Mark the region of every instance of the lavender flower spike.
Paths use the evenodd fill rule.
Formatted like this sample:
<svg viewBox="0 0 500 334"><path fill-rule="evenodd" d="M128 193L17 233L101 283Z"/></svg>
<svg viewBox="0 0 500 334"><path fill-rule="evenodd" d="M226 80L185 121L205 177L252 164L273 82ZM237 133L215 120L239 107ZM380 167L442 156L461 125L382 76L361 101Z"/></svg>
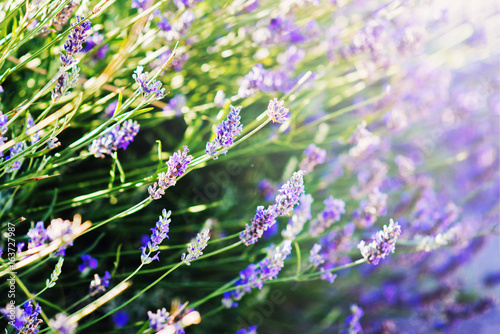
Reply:
<svg viewBox="0 0 500 334"><path fill-rule="evenodd" d="M215 130L216 137L212 141L207 143L205 152L215 159L219 158L217 150L224 148L220 153L225 155L229 146L233 145L233 141L236 136L240 135L242 130L242 126L240 123L240 118L239 114L241 110L241 106L236 108L231 105L230 108L231 110L227 117L227 119L218 124Z"/></svg>
<svg viewBox="0 0 500 334"><path fill-rule="evenodd" d="M148 241L147 245L142 246L141 249L142 251L141 260L143 264L148 264L155 260L159 260L159 251L151 258L151 253L158 251L160 243L166 238L168 238L169 226L171 219L169 219L171 211L167 212L164 208L161 215L154 228L150 229L153 231L150 241ZM146 254L146 248L147 248L150 253Z"/></svg>
<svg viewBox="0 0 500 334"><path fill-rule="evenodd" d="M125 150L132 141L133 143L134 137L139 133L140 125L136 121L128 120L123 123L123 124L115 126L111 131L97 139L93 141L89 148L89 152L96 157L100 158L104 158L106 154L111 155L120 148Z"/></svg>
<svg viewBox="0 0 500 334"><path fill-rule="evenodd" d="M188 255L185 253L183 253L181 259L185 264L189 266L191 261L198 259L203 253L202 252L207 245L207 243L210 238L209 234L210 230L206 228L200 233L198 233L196 239L191 242L187 247Z"/></svg>
<svg viewBox="0 0 500 334"><path fill-rule="evenodd" d="M340 334L356 334L361 333L362 329L361 325L359 321L360 319L364 314L363 309L354 303L352 306L351 304L351 310L352 314L347 317L345 322L345 326L349 329L341 332L343 333Z"/></svg>
<svg viewBox="0 0 500 334"><path fill-rule="evenodd" d="M264 209L264 206L258 206L254 217L251 221L250 225L247 224L245 230L241 232L240 237L241 241L247 246L256 243L260 237L262 237L264 231L265 231L275 224L277 215L276 208L273 204L268 209Z"/></svg>
<svg viewBox="0 0 500 334"><path fill-rule="evenodd" d="M280 216L284 216L289 215L293 208L298 202L301 195L304 194L304 186L303 181L304 171L300 170L294 173L288 182L285 184L278 190L279 194L276 198L277 211Z"/></svg>
<svg viewBox="0 0 500 334"><path fill-rule="evenodd" d="M275 98L269 102L267 110L267 114L270 119L274 122L279 123L284 123L286 119L289 112L289 109L286 108L282 105L284 105L284 101L280 101L279 102L277 98Z"/></svg>
<svg viewBox="0 0 500 334"><path fill-rule="evenodd" d="M139 92L143 94L144 98L148 96L153 92L156 99L163 99L165 92L165 88L161 89L162 83L158 80L148 80L148 72L143 72L143 66L137 66L136 70L132 76L136 82L139 86Z"/></svg>
<svg viewBox="0 0 500 334"><path fill-rule="evenodd" d="M102 279L98 274L94 274L94 280L91 281L90 286L90 295L94 295L100 292L104 292L109 285L109 281L111 278L110 272L106 271Z"/></svg>
<svg viewBox="0 0 500 334"><path fill-rule="evenodd" d="M398 237L401 233L401 228L397 222L395 222L391 219L388 227L384 225L383 230L378 232L372 236L373 241L367 245L363 240L359 243L358 247L361 251L361 253L367 262L374 265L378 265L379 261L395 251L395 244Z"/></svg>
<svg viewBox="0 0 500 334"><path fill-rule="evenodd" d="M309 145L304 152L305 156L306 155L300 163L299 168L307 173L311 173L316 165L324 163L326 159L326 150L318 147L314 144Z"/></svg>
<svg viewBox="0 0 500 334"><path fill-rule="evenodd" d="M60 313L56 314L55 318L50 320L49 323L50 328L56 333L63 334L71 334L76 333L76 330L78 326L79 325L75 322L70 323L69 321L69 317L63 313Z"/></svg>
<svg viewBox="0 0 500 334"><path fill-rule="evenodd" d="M172 155L169 159L167 163L168 168L167 172L162 172L158 174L158 181L148 188L149 195L154 199L159 199L165 194L165 190L171 186L174 186L178 177L183 175L186 170L187 166L191 161L193 157L190 155L188 155L189 150L187 146L184 146L182 153L180 150Z"/></svg>

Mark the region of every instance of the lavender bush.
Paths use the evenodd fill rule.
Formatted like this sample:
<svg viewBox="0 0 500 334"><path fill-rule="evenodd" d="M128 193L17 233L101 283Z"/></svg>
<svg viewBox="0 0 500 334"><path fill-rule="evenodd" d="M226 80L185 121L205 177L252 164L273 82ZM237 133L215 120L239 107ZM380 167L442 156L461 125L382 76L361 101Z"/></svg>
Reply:
<svg viewBox="0 0 500 334"><path fill-rule="evenodd" d="M471 333L498 333L500 314L497 308L500 277L498 262L500 190L500 28L500 8L496 1L237 0L227 1L204 0L13 0L0 2L0 323L7 333L253 333Z"/></svg>

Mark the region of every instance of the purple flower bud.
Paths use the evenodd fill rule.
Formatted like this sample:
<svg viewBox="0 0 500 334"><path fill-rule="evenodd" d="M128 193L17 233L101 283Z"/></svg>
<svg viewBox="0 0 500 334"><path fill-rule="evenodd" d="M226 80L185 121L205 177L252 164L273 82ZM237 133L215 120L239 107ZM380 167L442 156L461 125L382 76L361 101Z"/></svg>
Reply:
<svg viewBox="0 0 500 334"><path fill-rule="evenodd" d="M242 131L242 126L240 123L240 118L239 114L241 110L241 106L236 108L231 105L230 108L231 110L227 117L227 119L218 124L215 130L216 137L212 141L207 143L205 152L215 159L217 159L219 154L226 154L228 149L234 142L234 138L239 135ZM217 151L222 148L220 152Z"/></svg>
<svg viewBox="0 0 500 334"><path fill-rule="evenodd" d="M373 240L370 244L366 244L363 240L359 243L358 247L361 251L361 253L367 262L374 265L378 265L379 261L395 251L395 247L396 241L398 237L401 233L401 228L397 222L395 222L391 219L388 227L384 225L383 230L378 232L372 236L372 240Z"/></svg>
<svg viewBox="0 0 500 334"><path fill-rule="evenodd" d="M267 114L270 119L274 122L280 123L284 123L286 121L288 113L289 113L289 109L285 108L284 105L284 101L280 101L279 102L277 98L272 99L274 100L270 100L267 110Z"/></svg>

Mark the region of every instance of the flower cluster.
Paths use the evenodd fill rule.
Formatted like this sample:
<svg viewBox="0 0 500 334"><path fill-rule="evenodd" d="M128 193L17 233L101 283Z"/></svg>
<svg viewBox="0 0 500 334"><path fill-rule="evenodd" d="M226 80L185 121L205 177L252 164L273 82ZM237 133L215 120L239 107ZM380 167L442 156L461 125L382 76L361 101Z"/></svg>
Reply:
<svg viewBox="0 0 500 334"><path fill-rule="evenodd" d="M357 305L353 304L350 309L352 314L347 317L345 321L345 326L349 328L341 333L343 334L356 334L361 333L362 329L360 322L360 318L364 315L363 309Z"/></svg>
<svg viewBox="0 0 500 334"><path fill-rule="evenodd" d="M149 326L153 331L161 333L185 333L184 328L192 325L199 324L201 320L200 313L190 308L186 308L187 302L178 308L178 301L174 301L172 304L172 309L169 313L166 308L158 309L155 314L151 311L147 312L149 320Z"/></svg>
<svg viewBox="0 0 500 334"><path fill-rule="evenodd" d="M326 150L319 148L314 144L309 145L304 152L305 156L299 165L299 168L307 173L311 173L316 165L324 163L326 159Z"/></svg>
<svg viewBox="0 0 500 334"><path fill-rule="evenodd" d="M218 124L215 130L215 138L211 141L206 144L206 148L205 152L215 159L217 159L219 154L226 154L228 149L233 143L234 138L239 135L242 131L242 126L240 123L240 118L239 114L241 110L241 106L236 108L230 105L230 113L228 114L227 119ZM218 150L222 148L220 152Z"/></svg>
<svg viewBox="0 0 500 334"><path fill-rule="evenodd" d="M128 120L119 125L117 125L110 130L109 132L97 139L95 139L89 147L89 152L97 158L104 158L106 154L111 155L115 152L120 148L125 150L132 141L133 143L134 137L139 133L140 125L136 121Z"/></svg>
<svg viewBox="0 0 500 334"><path fill-rule="evenodd" d="M94 275L94 279L91 281L90 286L90 295L95 295L100 292L104 292L109 285L109 282L111 278L111 275L107 270L102 278L97 274Z"/></svg>
<svg viewBox="0 0 500 334"><path fill-rule="evenodd" d="M34 303L31 301L27 301L21 306L23 307L16 306L12 303L8 303L4 309L0 309L0 311L6 319L9 319L9 323L13 326L17 333L28 333L26 334L36 333L39 331L38 327L43 321L38 318L41 312L41 308L38 303Z"/></svg>
<svg viewBox="0 0 500 334"><path fill-rule="evenodd" d="M317 218L311 221L309 233L313 236L317 236L330 227L334 222L339 222L341 215L345 213L345 202L339 199L335 199L332 195L324 201L325 208L317 217Z"/></svg>
<svg viewBox="0 0 500 334"><path fill-rule="evenodd" d="M247 224L245 230L240 233L240 238L245 245L255 244L263 234L269 228L274 225L278 216L287 216L292 211L294 207L299 201L299 199L304 192L303 177L305 172L299 171L293 174L289 181L280 188L279 193L276 197L275 202L266 209L262 206L257 207L256 215L254 217L251 221L251 225Z"/></svg>
<svg viewBox="0 0 500 334"><path fill-rule="evenodd" d="M381 192L378 187L372 189L369 195L368 200L361 201L360 206L353 214L354 223L355 223L357 227L364 228L371 227L375 222L378 217L386 214L387 206L387 195Z"/></svg>
<svg viewBox="0 0 500 334"><path fill-rule="evenodd" d="M162 99L165 94L165 89L161 88L162 84L160 80L148 80L148 72L143 72L143 66L137 66L136 70L132 76L137 84L139 85L139 93L142 93L144 97L149 97L151 93L155 99Z"/></svg>
<svg viewBox="0 0 500 334"><path fill-rule="evenodd" d="M187 146L184 146L183 151L179 151L174 153L169 159L167 163L168 168L167 172L160 172L158 175L158 181L148 188L149 195L154 199L159 199L165 194L165 190L170 187L175 185L177 178L183 175L186 170L187 166L191 161L193 157L190 155L188 155L189 150Z"/></svg>
<svg viewBox="0 0 500 334"><path fill-rule="evenodd" d="M77 330L78 324L75 322L71 322L69 321L69 317L63 313L57 313L54 319L49 320L49 325L52 330L59 334L72 334L76 333L76 328Z"/></svg>
<svg viewBox="0 0 500 334"><path fill-rule="evenodd" d="M171 212L169 209L168 213L164 208L162 211L162 215L156 223L155 227L151 229L152 233L150 239L147 243L148 244L141 247L142 252L141 257L141 262L144 264L148 264L155 260L159 260L159 246L164 239L168 238L169 226L171 219L169 219ZM152 258L151 253L158 251ZM146 255L146 248L149 251Z"/></svg>
<svg viewBox="0 0 500 334"><path fill-rule="evenodd" d="M203 251L207 245L208 240L210 239L210 234L209 236L210 230L206 228L196 235L198 236L188 244L187 250L188 254L184 253L182 254L181 259L182 262L189 266L191 261L198 259L203 253Z"/></svg>
<svg viewBox="0 0 500 334"><path fill-rule="evenodd" d="M275 123L283 123L286 121L288 113L289 113L289 109L285 108L284 105L284 101L280 101L279 102L277 98L275 98L269 102L268 106L267 111L266 111L269 118Z"/></svg>
<svg viewBox="0 0 500 334"><path fill-rule="evenodd" d="M251 326L247 328L249 329L243 328L241 329L236 332L235 334L257 334L257 326Z"/></svg>
<svg viewBox="0 0 500 334"><path fill-rule="evenodd" d="M282 232L282 236L286 239L291 240L295 239L298 234L302 231L305 223L312 218L311 211L311 205L314 200L310 194L302 194L299 199L299 205L294 209L294 213L290 219L286 227Z"/></svg>
<svg viewBox="0 0 500 334"><path fill-rule="evenodd" d="M398 237L401 233L401 228L397 222L394 222L391 218L389 226L384 225L383 230L378 232L372 236L372 243L366 244L363 240L359 243L358 247L366 261L374 265L378 265L379 261L395 251L395 247L396 241Z"/></svg>
<svg viewBox="0 0 500 334"><path fill-rule="evenodd" d="M92 269L96 269L98 264L98 260L92 257L91 255L87 254L83 254L81 257L83 263L78 266L78 270L81 272L85 272L88 270ZM42 224L43 226L43 221Z"/></svg>
<svg viewBox="0 0 500 334"><path fill-rule="evenodd" d="M77 16L77 22L71 25L74 27L68 37L64 46L66 53L67 54L61 53L60 57L61 65L60 70L65 70L57 79L55 88L52 92L52 98L55 102L63 95L68 94L68 90L76 85L76 81L78 80L79 73L79 69L76 65L76 60L73 56L82 50L83 46L82 45L87 39L87 34L91 27L91 23L87 20L83 21L84 17ZM71 69L71 75L65 71L69 66Z"/></svg>

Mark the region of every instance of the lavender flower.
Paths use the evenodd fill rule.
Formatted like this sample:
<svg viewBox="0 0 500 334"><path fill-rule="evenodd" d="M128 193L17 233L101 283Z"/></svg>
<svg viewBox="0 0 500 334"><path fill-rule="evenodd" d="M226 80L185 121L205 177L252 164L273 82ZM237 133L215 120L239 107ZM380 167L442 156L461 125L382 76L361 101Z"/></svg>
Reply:
<svg viewBox="0 0 500 334"><path fill-rule="evenodd" d="M47 142L47 148L49 149L53 149L61 145L58 138L56 137L51 137Z"/></svg>
<svg viewBox="0 0 500 334"><path fill-rule="evenodd" d="M109 45L105 44L101 46L98 45L101 45L104 41L105 37L104 35L99 33L100 32L95 32L87 38L86 45L83 51L88 52L95 48L93 47L99 46L99 47L95 53L93 54L94 59L103 59L107 56L106 55L109 50Z"/></svg>
<svg viewBox="0 0 500 334"><path fill-rule="evenodd" d="M252 69L244 78L241 84L239 89L238 94L241 98L245 98L254 95L259 92L264 84L264 80L266 73L266 71L260 63L255 66Z"/></svg>
<svg viewBox="0 0 500 334"><path fill-rule="evenodd" d="M177 117L182 116L182 109L186 104L187 100L185 96L181 94L176 94L168 103L163 109L164 112L173 112Z"/></svg>
<svg viewBox="0 0 500 334"><path fill-rule="evenodd" d="M6 125L8 121L8 116L3 114L1 110L0 112L0 136L6 133L7 131L8 130Z"/></svg>
<svg viewBox="0 0 500 334"><path fill-rule="evenodd" d="M243 243L247 246L256 243L266 230L276 223L276 217L278 216L276 211L276 207L274 205L267 208L269 209L264 209L264 206L258 206L254 217L251 221L250 225L247 224L245 230L241 232L240 237Z"/></svg>
<svg viewBox="0 0 500 334"><path fill-rule="evenodd" d="M352 314L347 317L345 322L345 326L349 328L341 333L343 334L356 334L361 333L362 329L361 325L359 321L361 317L362 317L364 313L362 308L355 304L354 304L352 305L351 306L351 310Z"/></svg>
<svg viewBox="0 0 500 334"><path fill-rule="evenodd" d="M125 150L131 142L133 142L134 138L137 134L139 132L140 126L136 121L128 120L120 125L116 125L111 131L97 139L95 139L89 147L89 152L98 158L104 158L106 154L111 155L115 152L120 148Z"/></svg>
<svg viewBox="0 0 500 334"><path fill-rule="evenodd" d="M10 159L14 156L21 153L22 152L26 149L26 145L24 141L17 143L12 147L10 149L10 155L5 157L5 161ZM22 160L24 159L19 159L21 160L17 160L11 165L6 169L6 172L10 173L20 169L21 168Z"/></svg>
<svg viewBox="0 0 500 334"><path fill-rule="evenodd" d="M326 261L324 259L319 253L321 249L321 245L317 243L316 242L310 252L309 262L310 261L314 266L318 266Z"/></svg>
<svg viewBox="0 0 500 334"><path fill-rule="evenodd" d="M30 249L41 246L45 243L45 241L49 239L49 236L47 235L47 231L44 226L44 222L42 221L38 221L35 226L35 227L30 229L27 234L27 235L30 239L28 245L28 249Z"/></svg>
<svg viewBox="0 0 500 334"><path fill-rule="evenodd" d="M284 261L291 252L291 240L285 240L281 245L270 251L267 257L262 260L259 265L261 271L259 279L263 281L269 280L277 278L278 273L280 272L284 265Z"/></svg>
<svg viewBox="0 0 500 334"><path fill-rule="evenodd" d="M160 80L148 80L148 72L143 72L143 66L137 66L136 70L132 76L136 82L139 86L139 93L142 93L145 98L149 96L150 94L154 94L154 99L161 99L164 97L165 89L161 88L162 84Z"/></svg>
<svg viewBox="0 0 500 334"><path fill-rule="evenodd" d="M271 181L267 179L263 179L258 182L258 188L266 201L270 201L274 199L276 191L278 190L278 186L276 184Z"/></svg>
<svg viewBox="0 0 500 334"><path fill-rule="evenodd" d="M4 315L5 318L9 319L9 323L13 326L15 330L19 333L33 334L39 331L38 327L43 321L37 318L41 312L41 308L38 303L34 303L30 301L23 303L22 307L15 307L13 303L8 303L5 308L1 309L0 308L0 312Z"/></svg>
<svg viewBox="0 0 500 334"><path fill-rule="evenodd" d="M292 176L289 181L280 188L279 193L276 197L276 207L278 215L283 216L289 215L293 208L298 202L301 195L304 194L304 190L303 177L305 173L302 171L297 171L299 172L294 172Z"/></svg>
<svg viewBox="0 0 500 334"><path fill-rule="evenodd" d="M62 95L68 94L68 90L76 85L79 74L79 69L76 65L76 60L73 55L81 51L83 42L86 42L87 37L87 33L91 28L91 23L87 20L83 21L84 17L77 16L77 22L71 25L74 27L68 37L64 46L66 54L62 53L60 55L61 65L60 70L70 66L71 70L71 75L65 72L59 76L56 82L56 86L52 92L52 99L55 101L59 99Z"/></svg>
<svg viewBox="0 0 500 334"><path fill-rule="evenodd" d="M309 233L313 236L317 236L327 229L335 222L340 221L341 214L345 214L345 202L339 199L335 199L332 195L324 201L325 207L323 211L319 214L317 218L311 222Z"/></svg>
<svg viewBox="0 0 500 334"><path fill-rule="evenodd" d="M371 237L373 241L369 244L365 244L363 240L359 243L358 247L361 251L361 253L367 262L374 265L378 265L379 261L395 251L395 244L398 237L401 233L401 229L399 224L391 219L388 227L384 225L383 230L378 232Z"/></svg>
<svg viewBox="0 0 500 334"><path fill-rule="evenodd" d="M128 322L129 320L129 316L127 312L122 310L121 310L112 315L112 319L115 324L115 325L117 328L121 328L125 326Z"/></svg>
<svg viewBox="0 0 500 334"><path fill-rule="evenodd" d="M354 146L350 149L349 154L352 157L359 157L363 153L369 149L378 146L380 143L380 139L378 136L374 135L368 130L366 129L367 123L363 120L357 127L354 132L348 140L348 144L354 144Z"/></svg>
<svg viewBox="0 0 500 334"><path fill-rule="evenodd" d="M225 95L223 91L222 90L218 90L214 98L214 103L216 107L221 108L225 105Z"/></svg>
<svg viewBox="0 0 500 334"><path fill-rule="evenodd" d="M150 328L156 332L162 330L165 326L166 322L170 315L166 308L161 308L163 309L158 309L156 313L149 311L147 313L149 320Z"/></svg>
<svg viewBox="0 0 500 334"><path fill-rule="evenodd" d="M267 114L270 119L274 122L280 123L284 123L286 120L287 116L290 110L282 106L284 106L284 101L280 101L279 102L277 98L275 98L269 102L267 110Z"/></svg>
<svg viewBox="0 0 500 334"><path fill-rule="evenodd" d="M131 4L131 8L135 8L139 9L139 12L141 12L147 9L152 3L150 0L132 0Z"/></svg>
<svg viewBox="0 0 500 334"><path fill-rule="evenodd" d="M178 177L183 175L186 170L187 166L193 157L190 155L188 155L189 150L187 146L184 146L182 154L180 150L172 155L169 159L167 163L168 168L167 172L162 172L158 174L158 181L148 188L149 195L154 199L160 199L164 195L167 188L176 184L176 180Z"/></svg>
<svg viewBox="0 0 500 334"><path fill-rule="evenodd" d="M159 246L164 239L168 237L169 228L171 211L167 211L163 208L162 214L156 224L151 230L153 232L147 244L141 247L142 253L141 258L142 264L147 264L151 263L155 259L159 261ZM151 253L158 251L152 258ZM146 248L147 248L150 253L146 254Z"/></svg>
<svg viewBox="0 0 500 334"><path fill-rule="evenodd" d="M294 209L294 213L288 223L286 227L282 232L283 238L291 240L295 239L298 234L302 231L304 225L311 217L311 205L314 200L310 194L303 194L299 199L299 205Z"/></svg>
<svg viewBox="0 0 500 334"><path fill-rule="evenodd" d="M62 313L57 313L59 314L56 314L55 318L50 320L49 323L49 327L57 333L60 334L71 334L76 333L76 328L77 330L78 324L75 322L69 323L69 317L66 315Z"/></svg>
<svg viewBox="0 0 500 334"><path fill-rule="evenodd" d="M326 159L326 150L319 148L314 144L309 145L304 152L306 156L304 158L299 164L299 168L305 172L305 173L309 173L313 171L313 170L316 165L324 163Z"/></svg>
<svg viewBox="0 0 500 334"><path fill-rule="evenodd" d="M236 108L231 105L230 108L230 112L228 115L226 120L218 124L215 130L216 137L213 140L207 143L205 152L210 155L213 159L217 159L219 154L226 154L228 149L233 143L234 138L240 134L242 130L242 126L240 123L240 118L239 114L241 110L241 106ZM216 151L222 148L223 149L219 152Z"/></svg>
<svg viewBox="0 0 500 334"><path fill-rule="evenodd" d="M374 187L369 195L368 201L362 201L359 208L353 213L354 224L355 223L357 227L365 228L370 227L374 224L377 218L378 217L386 214L387 202L387 195L379 191L378 187Z"/></svg>
<svg viewBox="0 0 500 334"><path fill-rule="evenodd" d="M111 278L110 274L107 270L102 278L97 274L94 275L94 279L91 281L90 286L90 293L91 295L95 295L100 292L104 292L109 285L109 281Z"/></svg>
<svg viewBox="0 0 500 334"><path fill-rule="evenodd" d="M203 253L204 248L207 246L207 243L210 238L209 234L210 230L206 228L200 233L198 233L196 239L192 241L187 248L188 254L186 257L186 253L183 253L181 259L182 262L189 266L191 261L198 259Z"/></svg>
<svg viewBox="0 0 500 334"><path fill-rule="evenodd" d="M259 266L254 264L250 264L246 269L242 270L239 274L240 278L234 283L237 289L224 296L225 303L226 307L236 307L238 303L234 303L231 301L235 300L237 301L241 299L244 294L251 292L251 289L255 287L262 289L263 285L263 281L259 277L261 272ZM226 302L230 301L231 305Z"/></svg>
<svg viewBox="0 0 500 334"><path fill-rule="evenodd" d="M83 273L84 272L91 269L96 269L98 264L98 263L97 259L94 258L88 254L83 254L81 257L83 263L78 266L78 270Z"/></svg>
<svg viewBox="0 0 500 334"><path fill-rule="evenodd" d="M64 237L73 235L72 222L68 220L64 220L60 218L56 218L58 219L53 219L47 229L47 235L51 241L64 238ZM56 255L65 255L65 250L68 245L70 246L74 245L72 241L69 242L60 246Z"/></svg>
<svg viewBox="0 0 500 334"><path fill-rule="evenodd" d="M118 105L118 101L116 100L112 102L105 108L104 112L104 116L107 118L109 118L113 117L114 114Z"/></svg>
<svg viewBox="0 0 500 334"><path fill-rule="evenodd" d="M243 328L237 331L235 334L257 334L257 326L251 326L247 329Z"/></svg>

